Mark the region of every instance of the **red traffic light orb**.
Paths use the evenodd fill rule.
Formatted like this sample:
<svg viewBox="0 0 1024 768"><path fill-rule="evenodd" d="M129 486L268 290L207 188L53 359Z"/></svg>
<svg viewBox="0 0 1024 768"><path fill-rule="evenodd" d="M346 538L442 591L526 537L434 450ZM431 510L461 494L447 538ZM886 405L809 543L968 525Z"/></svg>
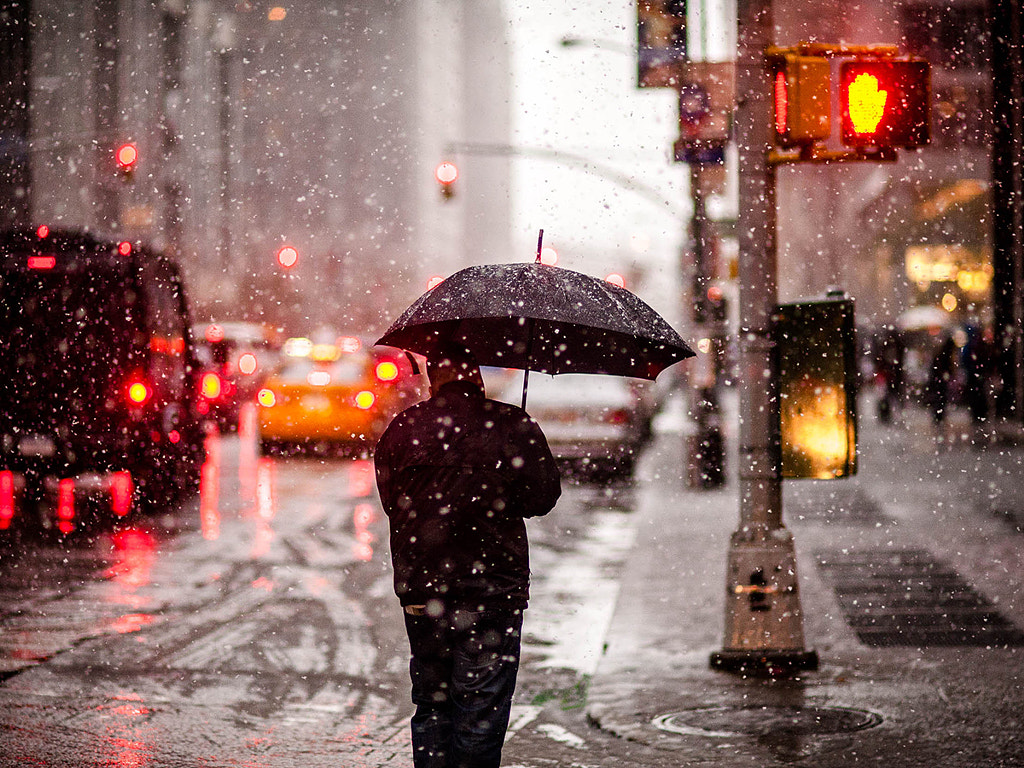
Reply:
<svg viewBox="0 0 1024 768"><path fill-rule="evenodd" d="M856 60L842 63L840 69L841 139L846 146L904 147L911 148L926 145L930 139L930 65L924 60Z"/></svg>
<svg viewBox="0 0 1024 768"><path fill-rule="evenodd" d="M118 167L126 170L132 168L137 163L138 157L138 151L135 143L126 143L118 147L115 153L115 157Z"/></svg>
<svg viewBox="0 0 1024 768"><path fill-rule="evenodd" d="M296 248L289 245L281 247L277 252L276 258L279 264L286 269L294 267L298 260L298 252Z"/></svg>
<svg viewBox="0 0 1024 768"><path fill-rule="evenodd" d="M212 343L223 341L225 337L224 329L219 325L214 323L209 325L205 330L204 335L206 341Z"/></svg>
<svg viewBox="0 0 1024 768"><path fill-rule="evenodd" d="M435 171L435 177L440 184L447 185L451 185L458 177L458 169L456 165L449 161L444 161L438 165Z"/></svg>
<svg viewBox="0 0 1024 768"><path fill-rule="evenodd" d="M556 250L549 246L544 246L541 251L540 256L540 263L550 266L555 266L558 261L558 254Z"/></svg>

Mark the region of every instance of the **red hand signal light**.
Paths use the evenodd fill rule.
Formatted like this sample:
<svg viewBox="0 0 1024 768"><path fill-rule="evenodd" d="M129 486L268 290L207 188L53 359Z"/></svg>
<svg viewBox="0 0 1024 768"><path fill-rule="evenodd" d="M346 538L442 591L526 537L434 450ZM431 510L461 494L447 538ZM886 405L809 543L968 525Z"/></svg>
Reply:
<svg viewBox="0 0 1024 768"><path fill-rule="evenodd" d="M896 60L875 58L844 62L840 68L840 97L842 142L848 146L888 148L923 146L930 141L930 65L924 60Z"/></svg>
<svg viewBox="0 0 1024 768"><path fill-rule="evenodd" d="M849 84L847 89L849 118L855 134L871 134L876 131L884 115L888 92L880 87L878 77L868 73L859 73Z"/></svg>

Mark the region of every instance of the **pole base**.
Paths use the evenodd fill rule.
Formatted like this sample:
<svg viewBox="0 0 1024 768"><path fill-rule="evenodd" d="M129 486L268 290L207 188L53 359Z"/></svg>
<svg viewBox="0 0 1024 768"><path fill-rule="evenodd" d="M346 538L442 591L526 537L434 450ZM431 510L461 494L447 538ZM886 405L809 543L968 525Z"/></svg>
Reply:
<svg viewBox="0 0 1024 768"><path fill-rule="evenodd" d="M687 445L689 458L687 484L690 489L708 490L722 487L725 483L724 453L722 436L720 430L714 429L688 436Z"/></svg>
<svg viewBox="0 0 1024 768"><path fill-rule="evenodd" d="M802 671L813 671L818 669L819 661L816 651L798 650L730 650L726 649L711 654L710 665L712 669L728 672L761 676L782 676Z"/></svg>

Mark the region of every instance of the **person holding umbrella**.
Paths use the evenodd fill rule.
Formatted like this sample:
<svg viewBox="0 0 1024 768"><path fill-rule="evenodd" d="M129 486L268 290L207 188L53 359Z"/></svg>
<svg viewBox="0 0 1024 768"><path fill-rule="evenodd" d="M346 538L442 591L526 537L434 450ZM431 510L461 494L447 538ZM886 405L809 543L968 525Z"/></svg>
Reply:
<svg viewBox="0 0 1024 768"><path fill-rule="evenodd" d="M410 672L415 713L411 723L414 768L499 768L519 663L523 614L529 599L529 559L525 518L544 515L553 508L561 492L559 472L540 427L521 408L486 398L477 360L464 346L448 343L427 355L431 397L397 415L379 439L374 456L378 491L389 522L395 591L402 605L411 652Z"/></svg>

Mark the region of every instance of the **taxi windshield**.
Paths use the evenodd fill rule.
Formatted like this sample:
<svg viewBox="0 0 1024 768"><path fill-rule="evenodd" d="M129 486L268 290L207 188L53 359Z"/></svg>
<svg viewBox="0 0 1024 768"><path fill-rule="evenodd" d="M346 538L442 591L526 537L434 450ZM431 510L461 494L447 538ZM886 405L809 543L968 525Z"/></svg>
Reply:
<svg viewBox="0 0 1024 768"><path fill-rule="evenodd" d="M367 359L360 355L345 355L335 361L323 362L315 361L305 358L293 360L284 366L279 375L280 380L290 383L303 382L309 382L310 375L316 373L325 373L329 375L329 384L336 385L355 384L364 380L367 376L368 364Z"/></svg>

